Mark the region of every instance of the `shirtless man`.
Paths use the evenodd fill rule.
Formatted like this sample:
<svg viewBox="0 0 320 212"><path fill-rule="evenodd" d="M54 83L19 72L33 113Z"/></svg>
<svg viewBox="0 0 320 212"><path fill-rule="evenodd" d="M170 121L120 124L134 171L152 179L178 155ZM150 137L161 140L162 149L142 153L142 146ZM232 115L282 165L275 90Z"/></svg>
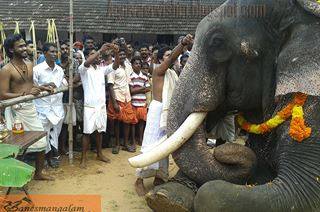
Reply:
<svg viewBox="0 0 320 212"><path fill-rule="evenodd" d="M155 68L152 73L153 85L153 99L149 107L146 125L141 149L142 154L148 151L156 146L162 137L166 136L166 130L167 114L171 96L178 78L174 70L169 69L183 51L184 47L192 43L194 38L190 35L188 35L174 48L173 52L169 47L164 47L160 49L157 56L161 64ZM143 182L143 178L155 177L153 184L156 186L161 184L168 179L168 157L143 169L137 169L137 176L138 178L135 183L135 189L139 196L145 195L146 191Z"/></svg>
<svg viewBox="0 0 320 212"><path fill-rule="evenodd" d="M164 52L163 56L158 53L158 60L159 58L161 64L156 68L154 69L152 77L153 79L153 99L157 101L162 102L162 96L164 81L164 79L166 72L170 66L174 63L183 51L185 46L191 45L189 44L193 42L193 36L189 34L183 38L180 44L179 44L171 51L169 48L168 50Z"/></svg>
<svg viewBox="0 0 320 212"><path fill-rule="evenodd" d="M40 87L33 84L33 67L32 63L26 60L28 56L26 49L26 44L21 35L17 34L9 37L5 41L5 49L10 61L0 72L0 99L3 100L31 94L36 96L43 90L53 91L48 84ZM41 123L37 116L34 104L31 100L30 102L23 103L6 108L6 114L7 127L11 129L14 117L12 112L14 111L15 115L21 120L25 130L40 131L44 131ZM47 143L46 138L42 138L28 148L27 152L36 152L36 169L34 179L39 180L53 180L51 177L45 176L42 172L44 165L45 155L45 151Z"/></svg>

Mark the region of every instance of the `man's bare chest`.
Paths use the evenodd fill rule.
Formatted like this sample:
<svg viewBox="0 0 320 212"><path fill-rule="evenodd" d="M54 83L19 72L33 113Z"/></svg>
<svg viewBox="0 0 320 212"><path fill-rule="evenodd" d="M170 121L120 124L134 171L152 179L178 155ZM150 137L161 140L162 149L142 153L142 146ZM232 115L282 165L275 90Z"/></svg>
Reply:
<svg viewBox="0 0 320 212"><path fill-rule="evenodd" d="M11 83L18 84L22 85L21 84L33 82L33 73L32 69L28 68L24 73L23 71L18 69L19 68L12 68L10 71L10 79Z"/></svg>

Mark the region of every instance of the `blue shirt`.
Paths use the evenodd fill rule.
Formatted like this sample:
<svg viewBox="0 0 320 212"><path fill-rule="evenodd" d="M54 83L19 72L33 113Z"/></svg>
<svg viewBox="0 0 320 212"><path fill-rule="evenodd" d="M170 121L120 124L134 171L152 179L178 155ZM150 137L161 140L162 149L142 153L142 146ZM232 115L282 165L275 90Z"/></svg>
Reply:
<svg viewBox="0 0 320 212"><path fill-rule="evenodd" d="M45 54L41 54L37 60L37 64L39 64L45 61L46 59L44 55ZM58 59L56 59L55 63L58 65L62 64L60 63L62 62Z"/></svg>

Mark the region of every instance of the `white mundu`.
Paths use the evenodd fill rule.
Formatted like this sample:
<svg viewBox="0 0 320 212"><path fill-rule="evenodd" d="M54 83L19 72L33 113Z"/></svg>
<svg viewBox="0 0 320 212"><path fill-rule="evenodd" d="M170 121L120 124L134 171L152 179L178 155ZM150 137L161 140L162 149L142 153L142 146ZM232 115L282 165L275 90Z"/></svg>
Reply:
<svg viewBox="0 0 320 212"><path fill-rule="evenodd" d="M88 68L82 64L79 68L79 72L81 79L83 87L84 93L84 115L83 119L84 123L84 134L91 134L95 131L102 132L106 132L107 120L106 102L105 95L105 76L115 70L113 68L113 64L108 65L103 67L99 66L95 69L92 65Z"/></svg>
<svg viewBox="0 0 320 212"><path fill-rule="evenodd" d="M47 138L48 142L47 144L46 153L51 150L51 145L56 149L58 149L58 138L60 134L63 121L64 117L64 110L62 101L63 93L57 93L59 94L52 95L38 99L34 100L38 115L41 121L44 128L47 132ZM54 83L57 88L67 85L67 82L64 78L64 73L63 69L59 66L55 64L53 68L49 67L46 61L45 61L33 67L33 78L34 84L39 86L46 85L50 83Z"/></svg>
<svg viewBox="0 0 320 212"><path fill-rule="evenodd" d="M9 107L8 106L5 110L5 116L7 127L10 131L11 130L14 122L15 117L19 118L19 119L22 123L25 131L44 131L42 124L37 115L37 112L34 103L31 101L28 102L22 103ZM28 146L27 152L41 152L45 150L46 150L47 145L47 141L46 137L44 137L29 147Z"/></svg>

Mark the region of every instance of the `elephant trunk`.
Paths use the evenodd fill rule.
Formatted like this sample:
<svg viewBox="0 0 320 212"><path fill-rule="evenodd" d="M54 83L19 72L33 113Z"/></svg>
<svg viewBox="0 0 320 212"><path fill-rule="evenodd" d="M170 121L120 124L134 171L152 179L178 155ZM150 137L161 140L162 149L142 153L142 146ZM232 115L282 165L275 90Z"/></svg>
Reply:
<svg viewBox="0 0 320 212"><path fill-rule="evenodd" d="M182 172L183 172L198 184L202 184L210 180L219 179L223 179L237 183L245 182L251 170L255 163L255 155L249 148L235 144L223 145L223 148L210 149L206 144L206 133L204 128L205 124L203 122L193 135L183 146L173 153L173 157ZM171 99L168 120L168 137L175 133L189 115L195 112L207 112L214 111L224 103L226 69L223 65L215 66L211 64L206 64L205 60L200 57L201 53L196 42L192 51L192 55L180 76L178 83ZM214 67L210 70L208 67Z"/></svg>
<svg viewBox="0 0 320 212"><path fill-rule="evenodd" d="M278 176L271 182L257 186L244 186L232 184L228 182L219 180L206 183L200 188L195 199L195 211L285 211L319 211L320 207L320 172L319 159L320 143L312 138L307 139L302 143L298 143L294 141L287 136L278 146L279 152L277 152L278 157L275 161L279 161L278 168Z"/></svg>

